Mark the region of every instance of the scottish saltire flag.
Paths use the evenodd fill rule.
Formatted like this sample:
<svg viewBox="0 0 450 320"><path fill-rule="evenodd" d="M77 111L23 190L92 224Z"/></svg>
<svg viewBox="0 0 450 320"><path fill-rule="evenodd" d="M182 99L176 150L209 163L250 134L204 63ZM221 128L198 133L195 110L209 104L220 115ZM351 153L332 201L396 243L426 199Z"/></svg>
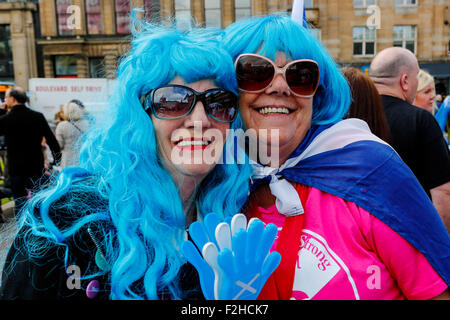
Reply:
<svg viewBox="0 0 450 320"><path fill-rule="evenodd" d="M367 123L358 119L346 119L334 125L318 125L311 128L303 141L290 158L278 169L256 165L254 176L255 185L265 180L274 181L283 176L292 181L310 186L352 202L369 212L399 234L423 254L448 285L450 285L450 238L440 217L430 200L413 173L390 146L371 133ZM290 203L292 199L287 199L286 203Z"/></svg>
<svg viewBox="0 0 450 320"><path fill-rule="evenodd" d="M304 0L294 0L293 3L292 8L291 19L298 22L305 27L307 27L306 10L305 12Z"/></svg>

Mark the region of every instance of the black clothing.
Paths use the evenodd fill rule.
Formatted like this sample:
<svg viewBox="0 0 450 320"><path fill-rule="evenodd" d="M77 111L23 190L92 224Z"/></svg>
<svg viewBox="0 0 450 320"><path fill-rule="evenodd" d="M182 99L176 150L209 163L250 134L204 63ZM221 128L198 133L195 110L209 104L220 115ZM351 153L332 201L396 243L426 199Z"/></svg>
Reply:
<svg viewBox="0 0 450 320"><path fill-rule="evenodd" d="M96 244L87 231L87 226L82 228L71 237L64 240L64 245L56 245L45 238L33 235L26 225L18 233L6 256L2 277L2 281L0 289L0 300L6 300L63 299L67 298L78 299L87 299L85 290L91 279L81 280L80 290L68 285L76 282L70 276L74 276L74 272L66 272L69 266L74 265L78 266L81 274L95 274L102 271L95 265ZM57 226L61 230L67 229L83 216L95 213L90 206L78 206L78 211L69 210L65 207L75 198L90 201L105 210L108 204L100 197L93 193L85 194L78 192L71 191L53 203L49 211L49 217ZM104 299L107 291L107 273L101 272L103 275L94 278L100 283L100 290L96 299ZM33 212L34 218L42 224L39 208L35 208ZM29 247L46 248L38 253L30 254ZM90 224L92 234L98 231L95 224ZM65 262L66 248L68 253L67 263Z"/></svg>
<svg viewBox="0 0 450 320"><path fill-rule="evenodd" d="M401 99L391 96L385 95L381 95L388 124L389 124L391 135L391 145L413 172L430 198L431 198L430 190L443 184L450 181L450 153L437 122L431 113L423 109L414 106Z"/></svg>
<svg viewBox="0 0 450 320"><path fill-rule="evenodd" d="M74 243L69 246L69 259L66 266L64 262L65 247L61 246L56 247L52 246L42 257L32 258L26 253L22 237L17 237L11 247L6 260L2 276L2 283L0 289L0 300L63 300L67 299L90 300L86 293L87 287L91 281L96 280L100 283L99 293L92 299L99 300L108 300L110 296L110 272L104 273L89 279L81 279L79 288L73 286L75 280L75 273L68 266L77 265L82 275L87 270L91 270L90 274L102 271L95 264L95 255L97 248L85 229L83 235ZM205 300L201 291L197 270L188 262L180 268L179 274L181 291L185 293L183 299L192 300ZM170 299L170 292L159 292L160 299ZM138 281L134 286L142 288L142 282Z"/></svg>
<svg viewBox="0 0 450 320"><path fill-rule="evenodd" d="M59 145L46 120L43 114L32 110L23 105L15 105L7 115L0 116L0 135L5 135L5 142L7 149L7 160L12 192L15 202L15 211L18 212L26 201L27 189L33 189L43 174L44 170L44 157L41 143L44 136L53 154L55 162L59 162L61 158L61 151Z"/></svg>
<svg viewBox="0 0 450 320"><path fill-rule="evenodd" d="M19 212L27 200L28 193L27 190L33 190L37 186L42 185L41 181L44 182L44 179L41 179L41 176L32 176L32 177L20 175L15 175L10 177L11 192L14 199L14 208L15 212Z"/></svg>
<svg viewBox="0 0 450 320"><path fill-rule="evenodd" d="M9 251L5 260L0 291L0 300L30 300L43 299L50 300L73 299L89 300L86 290L90 282L96 279L99 283L100 288L95 300L106 300L110 298L110 271L104 269L97 263L96 256L99 246L102 253L106 253L102 240L99 235L109 234L112 240L116 237L116 230L110 222L104 220L100 225L97 221L81 228L72 236L64 241L65 246L56 246L52 243L36 257L31 255L24 244L25 235L29 246L45 239L28 234L26 227L20 231ZM98 212L105 212L108 206L107 202L97 194L72 193L64 196L51 207L49 214L50 218L57 224L60 230L66 229L74 224L80 217ZM180 268L178 278L180 282L180 288L184 294L183 299L194 300L204 299L200 286L198 274L193 266L188 263ZM88 203L96 203L96 211L87 204L78 206L78 211L68 210L63 207L75 199L84 199ZM77 265L82 276L91 275L97 275L88 279L81 278L80 287L74 287L75 281L73 269L67 267ZM170 299L170 292L165 290L158 293L160 299ZM142 280L133 283L133 288L140 291L143 286ZM67 263L65 263L66 247L68 251ZM35 215L39 218L39 210L35 209Z"/></svg>
<svg viewBox="0 0 450 320"><path fill-rule="evenodd" d="M0 135L4 135L7 148L7 155L9 166L9 172L11 176L24 176L29 177L42 175L44 167L44 158L41 143L44 136L54 156L55 161L59 161L61 156L60 153L60 147L43 114L32 110L23 105L15 105L9 113L0 117Z"/></svg>
<svg viewBox="0 0 450 320"><path fill-rule="evenodd" d="M50 249L45 251L45 255L36 258L32 257L28 254L22 237L17 237L10 249L7 256L2 276L2 285L0 289L0 300L37 300L41 299L54 300L65 299L69 298L76 299L88 299L85 291L89 282L94 279L81 280L79 289L73 287L69 287L68 283L75 283L73 271L66 272L71 264L79 267L80 272L85 271L89 263L93 263L95 252L95 245L91 244L92 248L90 257L88 253L74 245L70 249L71 256L76 255L77 257L76 261L69 260L66 267L64 261L65 248L62 246L51 246ZM107 299L107 283L106 279L108 275L103 275L93 278L99 281L101 287L96 299Z"/></svg>

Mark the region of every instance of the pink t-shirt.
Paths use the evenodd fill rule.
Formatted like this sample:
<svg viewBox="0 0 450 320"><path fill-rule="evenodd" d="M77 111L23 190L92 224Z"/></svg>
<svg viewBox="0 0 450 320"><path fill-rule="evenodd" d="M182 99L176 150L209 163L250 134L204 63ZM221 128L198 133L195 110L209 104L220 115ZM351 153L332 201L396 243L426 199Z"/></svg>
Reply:
<svg viewBox="0 0 450 320"><path fill-rule="evenodd" d="M305 207L305 215L294 279L292 299L310 299L314 300L335 299L345 300L350 299L388 299L429 299L439 295L448 287L422 254L393 230L368 212L353 203L314 188L310 187ZM266 223L274 223L278 228L278 237L286 218L279 213L274 205L269 209L257 208L259 213L253 212ZM277 239L272 248L276 248Z"/></svg>

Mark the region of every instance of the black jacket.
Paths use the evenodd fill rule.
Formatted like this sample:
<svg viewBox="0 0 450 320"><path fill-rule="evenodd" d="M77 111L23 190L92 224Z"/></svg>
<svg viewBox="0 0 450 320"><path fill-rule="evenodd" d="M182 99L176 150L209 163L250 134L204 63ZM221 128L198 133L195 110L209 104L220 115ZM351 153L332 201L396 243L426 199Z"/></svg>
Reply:
<svg viewBox="0 0 450 320"><path fill-rule="evenodd" d="M99 291L94 300L105 300L110 299L111 289L111 271L100 268L97 259L97 249L106 254L106 249L101 235L109 234L111 239L117 239L116 229L111 221L102 221L102 223L92 222L81 228L73 235L64 240L64 245L56 245L52 242L45 246L39 245L45 239L32 234L30 228L25 226L18 232L5 258L0 287L0 300L89 300L85 291L93 279L97 280L99 285ZM81 218L97 212L107 212L109 203L96 193L82 193L73 191L63 196L50 207L49 214L50 219L55 222L60 230L66 230L72 226ZM197 271L191 264L187 263L180 267L178 278L184 300L204 300ZM97 274L94 278L82 278L77 287L74 287L76 274L68 266L78 266L80 274L77 276ZM89 202L75 206L78 210L69 210L63 207L75 199L82 199ZM131 285L136 292L143 293L143 278ZM160 299L171 299L169 291L163 289L158 292ZM31 254L28 249L46 247L38 253ZM34 213L35 218L41 221L39 208L36 206Z"/></svg>
<svg viewBox="0 0 450 320"><path fill-rule="evenodd" d="M96 245L90 237L85 227L76 237L76 241L67 241L68 255L67 264L64 260L66 247L50 245L43 255L31 258L24 243L23 235L25 231L21 230L10 248L5 261L0 289L0 300L89 300L86 290L92 280L97 280L99 285L96 300L110 300L110 272L102 272L96 264ZM184 300L205 300L201 291L198 273L189 262L180 267L178 277ZM79 282L78 287L74 286L74 279L84 274L92 274L99 273L96 277L88 279L82 278ZM160 299L166 300L170 298L170 293L164 290L159 292ZM68 266L77 266L82 274L76 275ZM133 284L138 288L142 288L142 279ZM28 242L33 236L28 235Z"/></svg>
<svg viewBox="0 0 450 320"><path fill-rule="evenodd" d="M0 135L4 135L7 149L7 156L9 168L9 174L12 176L38 176L42 175L44 166L44 158L41 143L44 136L46 141L52 152L56 162L60 162L60 147L43 114L32 110L23 105L15 105L9 113L0 117Z"/></svg>

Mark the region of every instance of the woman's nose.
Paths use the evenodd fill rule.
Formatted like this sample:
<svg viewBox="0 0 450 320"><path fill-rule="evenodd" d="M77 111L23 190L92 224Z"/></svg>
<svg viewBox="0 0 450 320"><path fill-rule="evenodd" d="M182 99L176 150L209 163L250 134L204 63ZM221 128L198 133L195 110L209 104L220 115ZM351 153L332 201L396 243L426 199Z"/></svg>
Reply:
<svg viewBox="0 0 450 320"><path fill-rule="evenodd" d="M186 127L193 127L195 122L198 125L200 122L203 128L207 128L211 126L211 120L208 116L205 110L203 103L199 100L194 107L194 108L188 117L186 117L185 124Z"/></svg>
<svg viewBox="0 0 450 320"><path fill-rule="evenodd" d="M270 86L266 89L265 93L268 94L274 94L279 95L290 96L291 94L289 87L283 74L279 73L275 75L273 80Z"/></svg>

